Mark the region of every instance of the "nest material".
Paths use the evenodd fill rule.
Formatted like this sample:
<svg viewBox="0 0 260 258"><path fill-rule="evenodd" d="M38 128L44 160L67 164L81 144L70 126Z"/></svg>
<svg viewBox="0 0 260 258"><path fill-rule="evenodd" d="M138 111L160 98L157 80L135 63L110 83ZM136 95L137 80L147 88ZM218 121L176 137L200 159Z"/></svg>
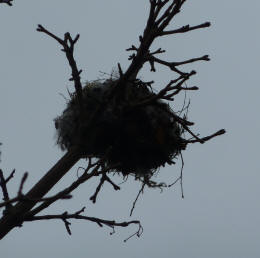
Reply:
<svg viewBox="0 0 260 258"><path fill-rule="evenodd" d="M64 150L69 149L73 146L79 146L84 156L90 155L99 158L104 158L106 165L110 166L117 165L115 171L121 172L125 175L132 173L140 176L149 174L167 163L172 164L174 158L186 147L185 142L181 137L181 129L179 125L172 116L173 112L167 104L159 100L155 101L151 104L140 106L135 106L135 104L154 96L154 93L144 84L139 81L133 82L122 90L115 90L116 80L108 80L103 83L99 82L86 83L83 89L83 110L80 109L76 95L72 93L71 98L62 114L54 120L57 131L57 144Z"/></svg>

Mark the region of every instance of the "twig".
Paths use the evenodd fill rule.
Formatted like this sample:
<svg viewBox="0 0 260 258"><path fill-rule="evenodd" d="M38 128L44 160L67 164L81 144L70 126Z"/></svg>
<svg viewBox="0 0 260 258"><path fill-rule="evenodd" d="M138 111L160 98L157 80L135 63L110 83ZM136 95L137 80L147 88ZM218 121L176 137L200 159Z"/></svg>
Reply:
<svg viewBox="0 0 260 258"><path fill-rule="evenodd" d="M13 170L9 176L5 179L5 182L6 184L13 178L15 173L15 169L13 169Z"/></svg>
<svg viewBox="0 0 260 258"><path fill-rule="evenodd" d="M126 82L130 79L134 79L133 75L135 78L139 71L146 62L150 60L146 58L150 55L149 49L155 39L160 36L160 35L168 25L169 23L180 10L181 6L186 2L182 0L176 0L171 3L160 15L161 11L165 5L169 2L169 0L165 1L154 1L150 0L150 8L149 15L145 29L143 35L139 37L140 44L139 48L133 45L126 50L129 51L131 50L136 52L136 54L132 54L129 59L133 61L132 62L129 67L126 71L122 79L122 81ZM179 69L175 69L176 72L180 73Z"/></svg>
<svg viewBox="0 0 260 258"><path fill-rule="evenodd" d="M28 172L25 172L21 180L21 181L18 192L18 196L21 196L22 194L23 187L25 182L28 177Z"/></svg>
<svg viewBox="0 0 260 258"><path fill-rule="evenodd" d="M185 140L186 143L194 143L198 142L203 143L217 136L219 136L226 133L225 129L222 129L213 134L202 138L198 138L197 136L193 134L193 135L195 139L193 140Z"/></svg>
<svg viewBox="0 0 260 258"><path fill-rule="evenodd" d="M32 216L37 214L48 207L53 203L62 197L63 197L69 194L74 190L80 185L99 173L98 168L99 170L100 164L98 164L92 171L91 173L87 173L88 171L86 170L84 174L81 176L68 187L58 193L48 200L44 202L40 205L34 209L29 212L27 216L32 215Z"/></svg>
<svg viewBox="0 0 260 258"><path fill-rule="evenodd" d="M201 56L203 57L194 58L180 62L168 62L158 58L150 54L151 55L148 55L147 59L150 63L151 67L151 71L156 71L155 68L154 63L158 63L165 66L169 67L172 71L176 72L181 75L186 75L186 73L184 73L177 69L176 66L178 66L182 65L187 64L198 61L210 61L209 56L207 55Z"/></svg>
<svg viewBox="0 0 260 258"><path fill-rule="evenodd" d="M0 172L0 183L3 193L4 197L3 200L5 201L0 203L0 208L5 207L12 207L10 204L20 201L25 201L42 202L49 201L56 197L57 196L42 198L30 198L22 193L23 187L26 180L28 176L28 172L24 173L24 174L21 180L18 192L16 197L12 198L9 198L9 197L6 185L9 180L13 177L15 170L13 170L10 176L6 179L4 179L3 173L1 169ZM61 196L60 199L70 199L73 197L70 195L63 195L65 196Z"/></svg>
<svg viewBox="0 0 260 258"><path fill-rule="evenodd" d="M25 195L23 194L20 195L15 197L8 200L4 202L1 202L0 204L0 208L1 208L9 204L21 201L27 201L40 202L44 202L54 200L52 199L56 197L56 196L54 197L54 196L42 198L37 199L29 198ZM71 199L72 197L72 195L67 195L63 196L58 199L63 200Z"/></svg>
<svg viewBox="0 0 260 258"><path fill-rule="evenodd" d="M34 209L29 212L28 215L33 216L37 214L48 207L62 197L63 197L70 194L73 191L80 185L82 184L91 178L100 174L100 173L104 173L114 168L115 167L108 167L102 170L102 172L99 171L99 167L100 168L103 161L103 159L102 159L97 163L96 163L95 167L89 174L88 171L92 166L91 166L85 170L85 172L75 181L68 187L63 190L59 192L48 200L44 202L40 205Z"/></svg>
<svg viewBox="0 0 260 258"><path fill-rule="evenodd" d="M96 203L96 199L99 192L100 192L101 188L103 185L105 181L105 180L104 176L101 176L100 181L100 182L96 188L95 192L89 199L94 203Z"/></svg>
<svg viewBox="0 0 260 258"><path fill-rule="evenodd" d="M184 161L182 154L181 152L180 156L181 155L182 164L181 171L180 180L181 190L181 194L182 198L184 198L183 183L183 175Z"/></svg>
<svg viewBox="0 0 260 258"><path fill-rule="evenodd" d="M174 185L179 181L180 181L181 189L181 194L182 198L184 198L183 183L183 176L184 160L181 152L180 156L181 154L181 159L182 163L180 176L172 183L168 185L168 187L172 187Z"/></svg>
<svg viewBox="0 0 260 258"><path fill-rule="evenodd" d="M53 215L49 215L35 216L27 215L24 217L24 221L29 221L46 220L61 219L65 224L66 229L69 235L70 234L71 236L71 232L70 227L71 223L67 221L69 220L67 219L74 219L85 220L97 223L100 227L104 227L102 226L105 225L113 228L116 227L126 227L130 225L131 224L135 224L139 225L138 233L138 237L139 236L141 232L140 231L141 226L140 221L136 220L134 220L126 222L117 222L113 220L106 220L94 217L84 216L80 214L83 213L85 209L85 207L80 210L72 214L70 214L67 212L61 213L63 214Z"/></svg>
<svg viewBox="0 0 260 258"><path fill-rule="evenodd" d="M4 177L3 171L0 169L0 184L2 191L3 195L3 199L5 202L9 201L9 196L6 184L7 183Z"/></svg>
<svg viewBox="0 0 260 258"><path fill-rule="evenodd" d="M163 36L172 34L183 33L194 30L208 27L211 25L210 22L207 22L203 23L199 25L193 26L187 25L183 26L180 28L174 30L164 31L159 34L159 36Z"/></svg>
<svg viewBox="0 0 260 258"><path fill-rule="evenodd" d="M83 110L83 104L82 87L80 75L82 71L83 70L78 70L76 62L74 58L74 46L78 40L80 36L78 33L74 39L73 40L70 34L68 32L64 34L64 39L62 39L55 35L39 24L37 30L37 31L42 32L46 34L57 41L63 47L62 51L64 51L72 71L72 78L69 80L73 80L78 100L81 110Z"/></svg>
<svg viewBox="0 0 260 258"><path fill-rule="evenodd" d="M156 94L155 94L151 97L143 100L139 102L132 105L131 108L135 108L139 107L144 106L155 103L157 100L162 99L166 99L172 101L173 101L172 96L176 95L182 90L198 90L198 87L190 87L192 88L182 87L182 86L190 77L196 74L196 72L195 71L191 71L190 73L184 75L180 75L177 79L173 80L172 80L161 90ZM186 121L188 122L184 122L189 125L193 125L193 123ZM174 90L176 91L172 92L170 92ZM172 85L175 84L177 85Z"/></svg>
<svg viewBox="0 0 260 258"><path fill-rule="evenodd" d="M140 194L144 192L144 188L146 184L144 183L143 182L142 186L137 195L135 201L134 201L130 212L130 216L132 216L133 210L134 212L135 206L136 204L138 199L139 199Z"/></svg>
<svg viewBox="0 0 260 258"><path fill-rule="evenodd" d="M107 175L105 175L107 174L102 172L102 176L100 180L100 182L96 189L95 193L90 197L90 200L94 203L96 203L96 199L99 192L100 192L101 188L106 180L108 182L112 185L115 191L120 190L120 187L113 182Z"/></svg>

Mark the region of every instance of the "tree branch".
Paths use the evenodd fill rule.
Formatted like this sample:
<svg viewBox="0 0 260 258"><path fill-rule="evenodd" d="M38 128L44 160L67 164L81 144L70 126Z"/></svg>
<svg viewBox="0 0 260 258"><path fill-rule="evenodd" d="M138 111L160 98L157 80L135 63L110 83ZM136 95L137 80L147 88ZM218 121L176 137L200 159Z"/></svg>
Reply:
<svg viewBox="0 0 260 258"><path fill-rule="evenodd" d="M106 220L94 217L84 216L80 214L83 213L85 209L85 207L80 210L72 214L70 214L67 212L61 213L63 214L54 215L50 215L34 216L28 215L24 217L24 221L33 221L46 220L61 219L64 223L67 231L70 236L71 232L70 227L71 223L67 221L70 219L84 220L89 221L96 223L101 227L103 227L103 225L108 226L114 229L114 227L126 227L130 225L131 224L136 224L139 226L137 231L134 235L140 236L143 230L140 221L136 220L134 220L126 222L117 222L113 220Z"/></svg>
<svg viewBox="0 0 260 258"><path fill-rule="evenodd" d="M109 182L113 187L115 191L120 190L120 187L115 184L106 174L106 172L102 172L102 176L100 180L100 182L96 189L95 193L90 197L90 200L94 203L96 203L96 199L99 192L100 192L101 188L105 182L105 181Z"/></svg>
<svg viewBox="0 0 260 258"><path fill-rule="evenodd" d="M192 134L193 135L195 139L191 140L185 140L186 143L195 143L197 142L204 143L209 140L217 136L218 136L222 135L226 133L225 129L222 129L218 131L211 135L201 138L197 137L196 135Z"/></svg>
<svg viewBox="0 0 260 258"><path fill-rule="evenodd" d="M34 207L37 202L36 200L40 199L64 176L77 161L81 158L81 154L77 148L73 148L64 155L47 173L25 196L32 201L25 201L19 202L12 208L12 212L7 215L3 216L0 221L0 240L13 228L21 224L24 215Z"/></svg>
<svg viewBox="0 0 260 258"><path fill-rule="evenodd" d="M193 26L187 25L183 26L180 28L174 30L164 31L159 34L159 36L172 35L172 34L183 33L194 30L208 27L211 25L210 22L207 22L203 23L199 25Z"/></svg>
<svg viewBox="0 0 260 258"><path fill-rule="evenodd" d="M150 54L149 55L147 58L147 59L150 63L151 67L151 71L156 71L154 65L155 62L163 65L169 67L172 71L176 72L181 75L183 75L187 74L180 71L175 67L178 66L182 65L187 64L198 61L210 61L210 60L208 56L209 55L205 55L201 57L195 58L194 58L187 60L179 62L168 62L161 59L157 58L154 56Z"/></svg>
<svg viewBox="0 0 260 258"><path fill-rule="evenodd" d="M78 40L80 36L78 33L74 39L73 40L70 34L68 32L64 34L64 39L62 39L58 37L39 24L37 30L37 31L42 32L46 34L57 41L63 47L62 51L64 51L71 68L72 72L72 78L69 79L74 82L74 84L77 95L78 101L81 108L81 110L83 110L83 106L82 87L80 75L82 71L83 70L78 70L76 62L74 58L74 46Z"/></svg>
<svg viewBox="0 0 260 258"><path fill-rule="evenodd" d="M9 202L10 198L9 200L9 195L6 184L7 184L7 180L4 177L3 171L0 168L0 186L2 190L4 203L3 207L4 205L6 209L6 212L8 212L8 210L12 208L12 204L11 206Z"/></svg>

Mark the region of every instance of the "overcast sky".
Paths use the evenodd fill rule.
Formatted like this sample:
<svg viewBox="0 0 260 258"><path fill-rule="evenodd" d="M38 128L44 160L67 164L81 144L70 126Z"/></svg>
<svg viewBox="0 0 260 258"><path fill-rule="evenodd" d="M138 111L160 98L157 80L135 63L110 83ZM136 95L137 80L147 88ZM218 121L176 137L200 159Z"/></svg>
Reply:
<svg viewBox="0 0 260 258"><path fill-rule="evenodd" d="M47 213L73 212L86 206L86 215L121 221L140 218L145 231L140 238L132 238L126 244L122 241L136 231L135 226L117 230L111 237L109 228L99 228L96 224L72 220L72 237L67 234L62 221L52 221L25 223L22 228L12 230L0 243L0 255L6 258L87 257L127 257L229 258L260 257L260 212L259 138L260 124L258 112L259 108L259 67L260 53L259 18L260 2L256 0L245 1L233 0L226 1L198 0L187 0L183 7L182 12L168 28L176 28L185 24L195 25L207 21L213 23L210 28L158 39L152 47L161 47L168 51L161 57L169 61L179 61L207 54L212 58L211 62L199 62L182 68L187 71L195 69L198 74L188 82L188 86L197 85L201 90L188 93L191 100L189 119L195 122L194 130L203 135L208 135L224 127L228 133L203 145L198 144L188 147L184 154L184 199L181 198L180 185L162 192L146 189L136 206L132 219L128 215L140 186L138 182L131 180L124 184L121 191L115 192L106 184L99 193L97 204L93 205L89 200L95 189L97 181L86 183L75 192L73 200L58 202ZM0 137L2 156L1 167L7 175L15 167L17 171L16 177L10 184L10 191L14 196L24 171L30 172L25 187L26 192L63 154L55 144L53 119L62 112L65 106L64 98L59 93L66 94L68 88L73 90L73 85L69 82L70 70L64 55L55 41L36 31L37 24L41 24L59 36L68 31L73 35L81 35L75 51L78 65L83 71L82 80L94 80L100 76L99 71L110 73L119 61L125 70L129 64L125 49L136 43L143 30L148 13L149 0L76 0L14 1L14 7L0 5L0 29L1 33L0 52L0 116L1 120ZM146 67L140 75L145 80L156 80L155 88L159 89L176 75L165 68L158 66L158 72L152 75ZM161 169L157 181L164 180L170 183L179 176L181 161L177 165ZM76 165L51 193L55 193L76 179ZM114 181L121 182L117 176ZM183 100L181 95L178 104Z"/></svg>

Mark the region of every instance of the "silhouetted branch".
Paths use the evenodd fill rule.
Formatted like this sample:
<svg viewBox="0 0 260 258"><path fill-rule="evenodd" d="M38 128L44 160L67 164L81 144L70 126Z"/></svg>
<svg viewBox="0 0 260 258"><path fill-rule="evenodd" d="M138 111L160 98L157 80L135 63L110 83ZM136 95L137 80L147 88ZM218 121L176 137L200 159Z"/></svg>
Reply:
<svg viewBox="0 0 260 258"><path fill-rule="evenodd" d="M200 138L197 136L193 135L195 139L191 140L187 140L184 142L189 143L195 143L197 142L204 143L209 140L215 137L222 135L226 133L225 129L222 129L213 134L202 138Z"/></svg>
<svg viewBox="0 0 260 258"><path fill-rule="evenodd" d="M179 33L183 33L194 30L208 27L211 25L210 22L207 22L203 23L199 25L193 26L187 25L183 26L180 28L174 30L164 31L159 34L161 36L170 35Z"/></svg>
<svg viewBox="0 0 260 258"><path fill-rule="evenodd" d="M5 183L7 183L13 178L15 173L15 169L13 169L13 170L9 176L5 179Z"/></svg>
<svg viewBox="0 0 260 258"><path fill-rule="evenodd" d="M130 212L130 216L132 216L133 210L134 212L135 206L136 204L138 199L139 199L140 194L144 192L145 183L142 183L142 186L137 195L135 200L134 201Z"/></svg>
<svg viewBox="0 0 260 258"><path fill-rule="evenodd" d="M1 186L4 198L3 197L4 202L0 202L0 208L5 207L6 207L6 212L4 213L8 213L8 208L14 207L10 204L18 202L37 202L35 203L42 202L51 201L54 199L58 200L56 195L51 197L39 198L30 198L26 195L22 193L23 187L26 180L28 176L28 172L24 173L23 177L22 177L18 191L17 196L13 198L9 198L9 194L8 193L6 184L13 176L15 172L15 170L13 170L9 177L5 180L4 177L2 170L0 168L0 186ZM59 196L59 199L71 199L72 197L73 196L68 194L66 195Z"/></svg>
<svg viewBox="0 0 260 258"><path fill-rule="evenodd" d="M96 201L96 199L98 194L101 189L101 188L105 182L105 181L109 182L113 187L115 191L120 190L120 187L113 182L106 174L106 172L102 172L102 174L99 185L97 187L95 192L90 198L90 199L94 204Z"/></svg>
<svg viewBox="0 0 260 258"><path fill-rule="evenodd" d="M110 170L114 168L112 167L103 168L101 171L99 170L101 166L102 162L102 160L100 160L95 166L92 170L93 171L89 172L90 168L92 168L92 164L89 165L81 176L68 187L58 193L44 202L34 209L29 212L28 214L32 215L36 215L37 214L48 207L53 203L65 196L69 195L72 191L73 191L80 185L87 181L91 178L100 174L105 173Z"/></svg>
<svg viewBox="0 0 260 258"><path fill-rule="evenodd" d="M64 34L64 39L62 39L50 32L45 28L41 25L39 23L37 30L37 31L42 32L46 34L57 41L63 47L62 51L64 51L71 68L72 72L72 78L69 80L74 81L74 84L78 99L81 110L83 105L82 100L82 87L80 75L82 71L83 70L78 70L76 62L74 58L74 47L80 36L81 35L77 34L74 40L68 32Z"/></svg>
<svg viewBox="0 0 260 258"><path fill-rule="evenodd" d="M194 58L180 62L168 62L161 59L154 57L151 53L147 58L151 66L151 71L155 72L156 70L154 64L154 63L158 63L160 64L168 67L173 71L177 72L177 73L182 75L186 75L187 74L180 71L175 67L178 66L182 65L187 64L198 61L210 61L210 60L208 56L209 55L205 55L201 57L195 58Z"/></svg>
<svg viewBox="0 0 260 258"><path fill-rule="evenodd" d="M7 180L4 177L3 171L0 168L0 186L2 190L4 203L2 204L4 205L1 205L6 207L6 210L7 212L10 207L11 209L10 203L8 203L9 199L9 195L6 184L7 184Z"/></svg>
<svg viewBox="0 0 260 258"><path fill-rule="evenodd" d="M110 227L113 229L116 227L126 227L130 225L131 224L136 224L139 226L138 231L134 234L138 234L139 237L142 232L142 227L139 220L134 220L126 222L117 222L113 220L106 220L94 217L90 217L81 215L84 211L85 207L80 210L72 214L70 214L67 212L61 213L63 214L54 215L50 215L34 216L28 215L24 217L24 221L33 221L46 220L61 219L64 223L67 231L71 236L71 232L70 227L71 223L67 220L72 219L83 220L90 221L96 223L101 227L103 227L103 225Z"/></svg>
<svg viewBox="0 0 260 258"><path fill-rule="evenodd" d="M182 163L180 176L172 183L168 185L168 187L172 187L174 185L179 181L180 181L181 190L181 194L182 198L184 198L183 183L183 176L184 160L182 154L179 155L181 155L181 159Z"/></svg>

